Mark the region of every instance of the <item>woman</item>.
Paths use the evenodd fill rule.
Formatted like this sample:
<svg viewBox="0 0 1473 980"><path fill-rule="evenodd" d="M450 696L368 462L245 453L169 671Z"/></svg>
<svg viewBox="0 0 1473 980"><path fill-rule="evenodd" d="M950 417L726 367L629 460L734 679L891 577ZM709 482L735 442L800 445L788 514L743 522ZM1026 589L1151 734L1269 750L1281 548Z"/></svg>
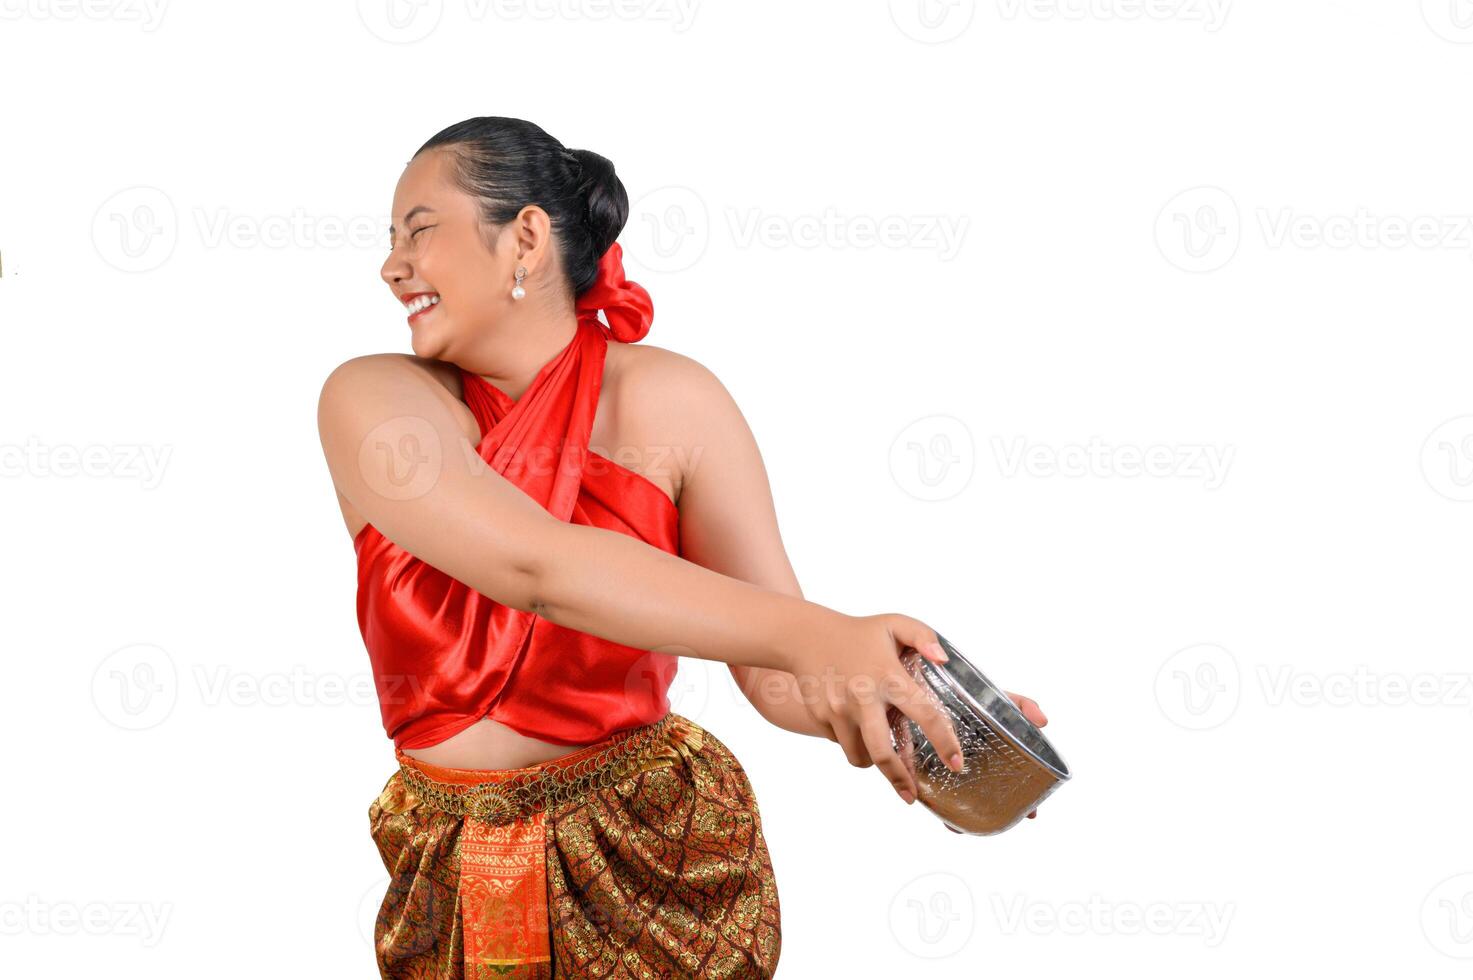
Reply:
<svg viewBox="0 0 1473 980"><path fill-rule="evenodd" d="M375 928L376 955L383 977L771 977L781 949L778 894L752 788L738 761L714 735L670 710L666 693L680 655L725 662L758 711L779 728L838 741L853 766L878 766L908 804L916 788L889 741L888 709L904 711L960 766L959 743L948 719L921 695L896 655L907 646L944 660L933 630L902 614L852 617L804 600L782 548L761 457L739 411L715 376L690 358L636 342L650 329L649 295L624 277L617 238L628 216L627 194L606 158L570 149L527 121L487 116L439 132L408 163L395 191L390 248L381 276L406 308L414 354L355 357L331 372L319 399L320 435L359 563L358 616L399 767L370 809L371 829L392 879Z"/></svg>

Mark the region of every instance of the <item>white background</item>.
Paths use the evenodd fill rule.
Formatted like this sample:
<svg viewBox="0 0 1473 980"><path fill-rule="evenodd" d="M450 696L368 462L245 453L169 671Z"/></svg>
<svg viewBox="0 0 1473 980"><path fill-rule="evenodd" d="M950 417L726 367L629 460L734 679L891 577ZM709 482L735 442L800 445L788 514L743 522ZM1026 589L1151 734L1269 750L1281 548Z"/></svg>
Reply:
<svg viewBox="0 0 1473 980"><path fill-rule="evenodd" d="M321 380L351 355L409 348L403 316L378 277L393 186L411 152L441 127L475 114L516 115L613 159L633 201L625 264L657 305L649 342L698 358L732 390L764 448L788 550L809 598L851 613L906 612L940 630L1004 687L1037 697L1074 776L1031 820L990 839L954 836L920 806L903 807L877 770L850 768L838 746L767 726L710 664L688 663L674 701L733 748L756 787L781 893L783 976L1073 976L1119 965L1142 977L1234 978L1264 967L1359 975L1465 976L1473 953L1473 856L1468 775L1473 406L1468 303L1473 237L1467 92L1473 76L1473 5L1464 0L932 2L493 5L433 0L395 29L386 2L213 4L0 0L0 69L7 136L0 173L0 386L6 652L0 711L7 754L0 822L0 970L22 977L374 976L368 930L385 882L365 813L392 768L354 618L354 559L319 448L314 411Z"/></svg>

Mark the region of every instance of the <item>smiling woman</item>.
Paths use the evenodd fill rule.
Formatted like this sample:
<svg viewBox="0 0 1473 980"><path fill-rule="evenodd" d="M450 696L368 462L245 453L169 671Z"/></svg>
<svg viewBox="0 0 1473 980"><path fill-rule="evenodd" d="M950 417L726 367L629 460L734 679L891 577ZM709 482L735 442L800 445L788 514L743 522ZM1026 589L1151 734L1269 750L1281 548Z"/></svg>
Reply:
<svg viewBox="0 0 1473 980"><path fill-rule="evenodd" d="M395 188L391 249L380 274L406 312L414 354L353 357L330 375L319 399L319 431L358 562L358 620L399 767L370 808L371 829L391 878L374 933L383 977L770 977L781 947L779 896L754 791L740 763L713 733L671 710L667 692L680 656L726 662L761 715L778 728L840 742L850 765L879 767L907 803L916 787L889 740L888 707L908 714L957 768L960 747L950 722L918 689L898 657L906 648L944 659L930 628L898 613L854 618L804 600L784 553L762 459L741 414L719 380L689 357L641 344L654 315L649 293L625 277L617 238L628 216L627 194L607 158L566 147L528 121L486 116L450 126L417 151ZM839 678L808 698L798 678Z"/></svg>

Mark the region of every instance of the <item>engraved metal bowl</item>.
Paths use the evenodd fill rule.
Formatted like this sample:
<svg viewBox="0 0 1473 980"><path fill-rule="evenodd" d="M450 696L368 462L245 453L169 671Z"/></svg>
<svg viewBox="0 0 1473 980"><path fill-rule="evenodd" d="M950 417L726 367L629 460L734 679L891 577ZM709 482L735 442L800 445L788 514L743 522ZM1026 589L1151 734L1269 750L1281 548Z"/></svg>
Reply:
<svg viewBox="0 0 1473 980"><path fill-rule="evenodd" d="M910 649L901 654L901 661L925 694L950 717L963 750L964 769L957 773L949 769L923 731L894 705L889 709L892 743L913 775L918 790L917 799L956 832L973 835L994 835L1009 829L1071 777L1068 766L1038 728L1028 720L1005 693L996 686L942 636L937 638L950 659L944 664L936 664Z"/></svg>

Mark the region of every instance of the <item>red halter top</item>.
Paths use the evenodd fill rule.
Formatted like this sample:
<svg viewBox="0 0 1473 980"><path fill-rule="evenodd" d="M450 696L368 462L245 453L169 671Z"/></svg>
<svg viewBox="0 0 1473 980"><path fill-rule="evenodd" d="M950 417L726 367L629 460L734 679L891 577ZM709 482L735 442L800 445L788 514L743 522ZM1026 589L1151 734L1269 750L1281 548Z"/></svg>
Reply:
<svg viewBox="0 0 1473 980"><path fill-rule="evenodd" d="M669 712L668 690L679 661L674 655L641 650L567 628L490 599L394 545L368 524L353 541L358 563L357 617L373 669L385 730L398 748L423 748L439 743L486 716L530 737L562 745L590 744L621 730L655 722ZM609 337L633 343L647 333L653 311L644 288L623 278L621 247L616 242L600 262L598 283L577 298L578 324L572 342L542 367L522 397L515 400L477 375L460 369L465 401L480 425L479 456L560 520L626 533L674 555L679 551L678 510L664 491L646 478L588 449ZM598 321L597 310L604 309L609 327Z"/></svg>

